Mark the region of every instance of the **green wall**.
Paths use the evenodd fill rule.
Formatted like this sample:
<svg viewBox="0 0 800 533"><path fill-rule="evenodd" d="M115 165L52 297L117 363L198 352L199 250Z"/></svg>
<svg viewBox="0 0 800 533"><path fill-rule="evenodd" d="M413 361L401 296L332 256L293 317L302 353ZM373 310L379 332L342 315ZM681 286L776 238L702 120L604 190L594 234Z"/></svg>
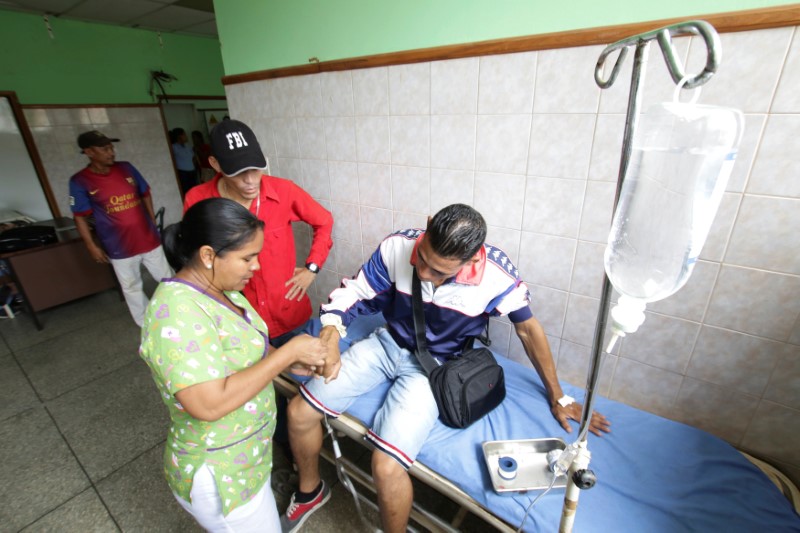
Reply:
<svg viewBox="0 0 800 533"><path fill-rule="evenodd" d="M657 2L638 0L574 0L563 2L544 0L236 0L214 0L225 71L229 75L306 64L312 56L324 61L421 48L629 23L791 4L796 2L776 0L676 0Z"/></svg>
<svg viewBox="0 0 800 533"><path fill-rule="evenodd" d="M224 95L224 88L220 81L223 71L219 42L215 39L162 33L160 46L157 32L60 19L50 16L50 23L55 37L51 39L41 16L5 11L0 11L0 90L14 90L22 104L108 104L155 103L150 93L150 70L163 70L179 78L165 87L168 93L179 95Z"/></svg>

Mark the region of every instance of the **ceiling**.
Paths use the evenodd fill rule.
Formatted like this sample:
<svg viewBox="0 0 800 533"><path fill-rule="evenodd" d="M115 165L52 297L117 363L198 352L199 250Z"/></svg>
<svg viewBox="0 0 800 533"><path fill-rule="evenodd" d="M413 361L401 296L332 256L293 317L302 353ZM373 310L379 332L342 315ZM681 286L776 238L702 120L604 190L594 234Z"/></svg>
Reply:
<svg viewBox="0 0 800 533"><path fill-rule="evenodd" d="M53 17L156 31L188 35L218 38L212 0L0 0L0 10L10 10L50 16L51 22Z"/></svg>

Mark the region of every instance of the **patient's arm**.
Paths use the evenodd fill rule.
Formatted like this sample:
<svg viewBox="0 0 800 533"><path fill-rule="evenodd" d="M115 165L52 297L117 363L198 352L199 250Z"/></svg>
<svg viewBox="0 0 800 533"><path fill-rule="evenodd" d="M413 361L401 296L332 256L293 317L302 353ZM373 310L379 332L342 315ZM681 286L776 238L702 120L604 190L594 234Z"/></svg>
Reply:
<svg viewBox="0 0 800 533"><path fill-rule="evenodd" d="M326 384L337 377L341 366L339 344L340 336L337 328L333 326L324 326L321 331L319 338L327 347L327 355L324 368L320 373L325 379Z"/></svg>
<svg viewBox="0 0 800 533"><path fill-rule="evenodd" d="M514 324L516 333L520 339L529 358L545 386L552 414L567 432L571 432L570 419L580 422L582 411L582 406L576 402L564 407L557 402L564 394L559 384L555 365L546 336L541 325L536 318L532 317L522 322ZM589 429L593 433L599 436L601 431L610 432L610 422L601 414L593 411Z"/></svg>

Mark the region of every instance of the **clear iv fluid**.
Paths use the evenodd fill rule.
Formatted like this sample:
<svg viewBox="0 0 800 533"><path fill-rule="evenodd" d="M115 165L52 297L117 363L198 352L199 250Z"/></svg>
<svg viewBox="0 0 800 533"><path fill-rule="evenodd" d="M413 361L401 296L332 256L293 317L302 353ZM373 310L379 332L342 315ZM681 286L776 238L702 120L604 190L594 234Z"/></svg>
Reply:
<svg viewBox="0 0 800 533"><path fill-rule="evenodd" d="M743 116L740 111L723 107L667 102L651 106L642 116L640 126L634 137L631 156L625 174L604 257L606 273L615 289L642 309L645 303L661 300L676 292L687 282L706 239L732 170L743 129Z"/></svg>
<svg viewBox="0 0 800 533"><path fill-rule="evenodd" d="M686 284L701 250L723 194L736 153L728 148L677 148L647 147L633 149L628 169L605 252L605 268L611 282L620 293L645 302L653 302L666 298Z"/></svg>

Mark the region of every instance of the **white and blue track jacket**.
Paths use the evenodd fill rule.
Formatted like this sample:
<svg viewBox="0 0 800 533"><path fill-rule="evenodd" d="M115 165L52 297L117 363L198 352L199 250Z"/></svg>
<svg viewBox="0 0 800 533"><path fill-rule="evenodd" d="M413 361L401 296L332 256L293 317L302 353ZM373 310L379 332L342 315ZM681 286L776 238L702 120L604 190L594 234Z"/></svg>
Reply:
<svg viewBox="0 0 800 533"><path fill-rule="evenodd" d="M481 334L490 316L508 315L512 322L519 323L531 317L529 289L520 278L517 269L503 251L485 243L479 252L480 260L466 265L458 274L435 289L432 283L423 281L421 285L429 352L441 359L458 356L471 339ZM417 346L412 313L412 275L417 259L416 249L424 235L424 230L410 229L396 232L385 239L353 279L344 279L341 287L331 293L329 303L321 305L321 318L324 325L326 313L338 315L345 327L359 314L367 315L382 312L387 321L387 328L397 344L413 352Z"/></svg>

